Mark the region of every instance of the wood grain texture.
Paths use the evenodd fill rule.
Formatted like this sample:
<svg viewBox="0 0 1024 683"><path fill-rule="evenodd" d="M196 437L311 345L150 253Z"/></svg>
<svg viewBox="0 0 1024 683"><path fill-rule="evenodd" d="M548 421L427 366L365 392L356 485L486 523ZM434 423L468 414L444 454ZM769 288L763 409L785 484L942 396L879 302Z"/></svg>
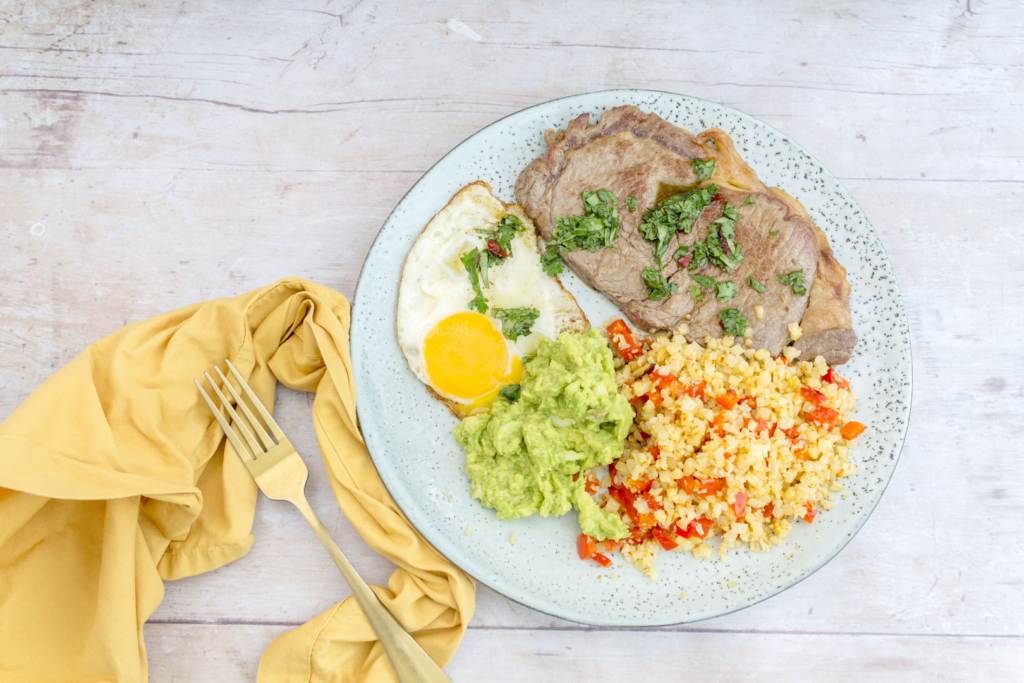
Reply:
<svg viewBox="0 0 1024 683"><path fill-rule="evenodd" d="M640 632L586 628L534 612L481 587L470 633L448 671L455 680L489 680L511 670L519 680L634 680L637 651L679 653L645 660L645 678L679 677L679 662L700 659L702 679L722 681L765 676L801 680L1013 680L1024 663L1024 548L1014 540L1024 512L1020 427L1024 420L1022 241L1018 216L1024 204L1024 5L1020 1L773 3L742 0L726 4L583 2L404 3L396 2L68 2L41 0L0 9L0 419L88 344L122 326L195 301L236 294L296 274L352 295L363 258L388 213L420 175L456 144L487 124L524 107L567 94L624 86L662 89L707 98L751 114L795 139L842 179L873 221L895 267L911 326L915 387L911 425L900 465L878 509L852 543L821 571L779 596L741 612L693 625ZM165 600L146 628L152 681L252 680L266 643L348 595L348 588L301 518L285 506L260 500L250 555L211 574L168 583ZM309 500L368 582L384 582L392 567L367 547L337 509L321 466L309 417L311 397L281 389L275 414L310 465ZM275 588L244 592L243 581Z"/></svg>

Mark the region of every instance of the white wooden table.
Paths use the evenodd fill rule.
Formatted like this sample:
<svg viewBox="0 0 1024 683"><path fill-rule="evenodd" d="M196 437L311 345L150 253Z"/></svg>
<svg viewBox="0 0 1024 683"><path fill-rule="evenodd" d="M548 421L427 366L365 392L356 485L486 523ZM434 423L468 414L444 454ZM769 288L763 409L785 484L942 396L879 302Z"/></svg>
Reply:
<svg viewBox="0 0 1024 683"><path fill-rule="evenodd" d="M353 295L360 265L388 212L427 168L465 137L508 113L565 94L626 86L670 90L721 102L758 117L806 147L846 184L871 217L896 269L910 321L915 368L913 413L906 446L892 483L870 521L838 557L803 583L748 610L689 626L643 630L592 629L538 614L481 587L475 619L448 672L455 681L502 680L1019 680L1024 666L1024 506L1021 437L1024 420L1022 214L1024 203L1024 6L1018 1L947 0L941 3L738 1L705 6L615 2L427 3L312 1L90 2L10 2L0 12L0 419L89 343L125 325L198 300L239 293L294 274ZM255 545L247 557L211 574L167 584L165 600L145 628L152 681L253 681L261 652L273 637L313 616L350 593L327 555L293 509L263 500L257 510ZM386 582L390 564L368 549L337 509L322 469L312 469L311 500L368 582ZM317 453L309 416L311 396L280 390L275 412L301 451Z"/></svg>

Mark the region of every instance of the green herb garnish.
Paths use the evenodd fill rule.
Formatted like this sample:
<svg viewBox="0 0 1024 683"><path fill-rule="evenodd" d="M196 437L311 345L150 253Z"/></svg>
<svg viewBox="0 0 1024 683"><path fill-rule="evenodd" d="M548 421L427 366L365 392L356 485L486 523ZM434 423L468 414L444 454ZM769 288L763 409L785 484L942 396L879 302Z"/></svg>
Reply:
<svg viewBox="0 0 1024 683"><path fill-rule="evenodd" d="M725 281L723 282L716 282L715 285L716 297L721 300L727 300L736 297L738 294L737 289L734 283L730 281Z"/></svg>
<svg viewBox="0 0 1024 683"><path fill-rule="evenodd" d="M709 234L706 239L708 260L714 265L727 272L734 270L743 259L742 247L735 242L735 222L740 216L738 210L726 203L721 217L716 220L709 228Z"/></svg>
<svg viewBox="0 0 1024 683"><path fill-rule="evenodd" d="M774 236L778 234L778 231L771 231L770 234L772 236Z"/></svg>
<svg viewBox="0 0 1024 683"><path fill-rule="evenodd" d="M499 395L511 403L515 403L519 399L521 392L521 386L518 384L509 384L498 391Z"/></svg>
<svg viewBox="0 0 1024 683"><path fill-rule="evenodd" d="M695 159L691 161L691 166L696 176L698 181L703 181L712 177L715 167L715 160L704 161Z"/></svg>
<svg viewBox="0 0 1024 683"><path fill-rule="evenodd" d="M802 295L806 293L806 288L803 283L803 273L801 269L788 274L777 274L777 277L783 284L791 287L795 295Z"/></svg>
<svg viewBox="0 0 1024 683"><path fill-rule="evenodd" d="M678 230L688 235L692 230L695 221L717 193L718 189L716 185L712 184L703 188L668 197L646 212L638 228L641 235L648 241L656 243L654 257L660 267L662 257L667 250L669 242Z"/></svg>
<svg viewBox="0 0 1024 683"><path fill-rule="evenodd" d="M741 315L739 308L723 309L719 315L721 323L726 334L733 336L743 336L749 324L748 320Z"/></svg>
<svg viewBox="0 0 1024 683"><path fill-rule="evenodd" d="M716 284L715 278L693 274L689 274L689 277L695 281L699 285L703 288L710 289L714 288Z"/></svg>
<svg viewBox="0 0 1024 683"><path fill-rule="evenodd" d="M766 287L758 282L750 275L747 280L748 285L757 291L757 292L762 293L766 291Z"/></svg>
<svg viewBox="0 0 1024 683"><path fill-rule="evenodd" d="M741 205L741 206L745 206L751 204L755 204L755 200L753 199L752 195L748 195L747 199Z"/></svg>
<svg viewBox="0 0 1024 683"><path fill-rule="evenodd" d="M702 291L698 288L696 284L691 284L689 290L692 297L699 301L703 301L704 295Z"/></svg>
<svg viewBox="0 0 1024 683"><path fill-rule="evenodd" d="M514 341L520 336L526 336L531 333L530 328L536 321L540 314L538 310L530 307L522 307L506 309L494 308L492 313L495 318L502 321L502 332L509 339Z"/></svg>
<svg viewBox="0 0 1024 683"><path fill-rule="evenodd" d="M556 218L556 226L541 258L542 267L549 276L555 277L563 271L564 263L561 257L566 252L584 248L594 253L604 247L612 248L620 230L620 217L616 207L618 201L614 194L607 190L602 189L595 191L583 191L582 196L584 204L584 213L580 215Z"/></svg>
<svg viewBox="0 0 1024 683"><path fill-rule="evenodd" d="M502 218L493 229L477 229L476 232L482 235L487 242L487 250L493 257L491 262L500 263L511 255L511 241L517 232L522 232L525 228L516 216L509 214Z"/></svg>
<svg viewBox="0 0 1024 683"><path fill-rule="evenodd" d="M672 283L668 283L661 271L655 268L648 267L643 270L642 275L642 279L647 287L650 300L659 301L677 292L677 285Z"/></svg>
<svg viewBox="0 0 1024 683"><path fill-rule="evenodd" d="M625 202L627 209L631 212L636 211L637 201L634 195L630 194L627 198Z"/></svg>
<svg viewBox="0 0 1024 683"><path fill-rule="evenodd" d="M692 250L692 260L687 270L695 271L705 266L708 262L708 252L706 243L702 241L694 243Z"/></svg>
<svg viewBox="0 0 1024 683"><path fill-rule="evenodd" d="M541 265L545 273L552 277L556 277L562 273L565 265L557 246L553 246L549 245L541 254Z"/></svg>
<svg viewBox="0 0 1024 683"><path fill-rule="evenodd" d="M469 308L477 310L481 313L485 313L488 308L487 300L483 295L482 289L488 287L488 271L491 255L488 251L482 251L478 248L474 248L460 258L468 273L470 282L477 296L468 303Z"/></svg>

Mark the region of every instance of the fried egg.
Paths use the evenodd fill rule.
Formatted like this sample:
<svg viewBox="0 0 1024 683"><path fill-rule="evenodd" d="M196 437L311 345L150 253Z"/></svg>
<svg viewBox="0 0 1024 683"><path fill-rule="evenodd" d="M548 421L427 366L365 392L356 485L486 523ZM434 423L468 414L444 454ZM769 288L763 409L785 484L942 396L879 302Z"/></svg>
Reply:
<svg viewBox="0 0 1024 683"><path fill-rule="evenodd" d="M563 331L583 331L589 328L589 322L571 294L564 289L558 279L550 277L541 269L539 245L534 224L518 205L504 203L492 195L489 184L479 180L461 189L426 226L409 252L401 276L397 309L397 333L399 344L412 372L459 418L485 410L504 386L518 383L522 373L522 357L534 353L542 336L554 339ZM480 286L489 306L485 314L470 308L469 303L476 295L462 257L475 248L486 250L486 238L476 231L491 229L508 214L517 217L525 228L513 236L509 257L488 269L488 286ZM533 307L540 313L530 330L513 341L502 333L502 322L493 316L494 309Z"/></svg>

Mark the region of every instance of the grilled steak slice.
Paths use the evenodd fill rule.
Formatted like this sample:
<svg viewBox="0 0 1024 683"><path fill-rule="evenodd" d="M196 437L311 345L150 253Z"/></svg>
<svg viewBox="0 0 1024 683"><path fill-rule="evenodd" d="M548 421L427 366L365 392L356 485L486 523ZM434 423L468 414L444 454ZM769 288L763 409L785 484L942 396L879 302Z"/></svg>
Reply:
<svg viewBox="0 0 1024 683"><path fill-rule="evenodd" d="M777 355L790 341L788 325L799 321L804 334L795 344L805 359L821 354L830 365L847 362L857 339L852 329L846 272L835 260L823 232L815 225L799 202L777 188L767 188L737 153L730 138L721 130L711 129L695 137L658 117L628 105L606 111L597 125L590 125L588 113L571 122L565 130L545 132L549 151L529 165L516 180L515 197L537 225L542 237L550 240L557 218L583 214L582 192L606 188L623 201L631 194L637 199L634 213L619 205L621 229L613 249L577 250L563 254L564 261L585 281L615 302L635 325L648 330L673 329L686 320L691 341L723 336L718 316L723 309L738 307L751 324L753 345ZM665 188L699 188L711 183L719 188L718 196L704 209L689 235L678 231L669 244L661 272L679 291L659 301L651 300L640 273L646 268L656 268L653 245L637 231L646 211L655 206ZM702 289L700 299L691 295L692 273L671 258L681 244L692 252L694 243L707 240L709 227L721 216L727 204L740 212L735 224L735 242L742 247L743 259L731 273L709 264L695 273L735 284L738 297L718 300L714 290ZM807 293L799 296L776 276L802 270ZM714 176L707 182L697 179L691 160L715 160ZM747 283L750 277L766 288L760 293ZM758 320L754 306L762 306L763 316Z"/></svg>

